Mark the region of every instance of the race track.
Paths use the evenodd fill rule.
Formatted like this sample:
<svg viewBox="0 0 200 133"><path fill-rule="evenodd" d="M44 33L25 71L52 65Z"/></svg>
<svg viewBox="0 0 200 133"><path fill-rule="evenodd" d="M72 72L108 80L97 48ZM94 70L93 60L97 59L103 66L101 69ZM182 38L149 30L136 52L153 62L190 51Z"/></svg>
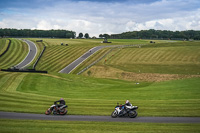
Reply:
<svg viewBox="0 0 200 133"><path fill-rule="evenodd" d="M59 73L69 73L74 69L85 60L91 56L93 54L99 50L105 47L106 46L98 46L96 47L95 47L91 49L80 57L70 64L60 71Z"/></svg>
<svg viewBox="0 0 200 133"><path fill-rule="evenodd" d="M150 123L200 123L200 117L139 117L139 116L135 118L124 117L122 118L112 118L109 116L93 116L75 115L64 115L66 116L54 115L37 114L23 113L5 112L0 112L0 119L12 119L31 120L44 120L63 121L92 121L111 122L131 122Z"/></svg>
<svg viewBox="0 0 200 133"><path fill-rule="evenodd" d="M20 69L22 69L29 64L30 64L35 57L37 53L37 49L36 45L32 42L28 40L25 40L23 41L27 43L29 48L29 52L23 61L16 65L15 68Z"/></svg>

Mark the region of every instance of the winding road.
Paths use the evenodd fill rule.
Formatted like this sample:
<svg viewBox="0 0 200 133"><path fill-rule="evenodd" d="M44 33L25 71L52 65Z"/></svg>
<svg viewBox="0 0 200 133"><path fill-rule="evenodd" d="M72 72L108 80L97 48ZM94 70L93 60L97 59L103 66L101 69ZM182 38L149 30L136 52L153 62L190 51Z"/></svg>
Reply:
<svg viewBox="0 0 200 133"><path fill-rule="evenodd" d="M95 121L114 122L133 122L152 123L200 123L200 117L140 117L132 118L126 117L116 118L112 118L109 116L94 116L76 115L64 115L66 116L54 115L36 114L24 113L6 112L0 112L0 119L15 119L34 120L45 120L64 121Z"/></svg>
<svg viewBox="0 0 200 133"><path fill-rule="evenodd" d="M37 53L37 49L36 45L32 42L28 40L25 40L23 41L27 43L29 48L29 52L23 61L16 65L15 68L19 69L23 69L25 67L30 64L35 57Z"/></svg>
<svg viewBox="0 0 200 133"><path fill-rule="evenodd" d="M95 47L91 49L80 57L70 64L60 71L59 73L69 73L73 70L80 64L85 60L91 56L93 54L99 50L107 46L98 46L96 47Z"/></svg>

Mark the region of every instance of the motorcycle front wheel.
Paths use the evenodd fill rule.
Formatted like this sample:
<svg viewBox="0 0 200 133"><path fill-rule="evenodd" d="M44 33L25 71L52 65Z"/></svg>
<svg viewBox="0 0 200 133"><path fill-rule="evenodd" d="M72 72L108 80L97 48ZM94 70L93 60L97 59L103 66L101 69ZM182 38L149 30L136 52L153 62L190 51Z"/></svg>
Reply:
<svg viewBox="0 0 200 133"><path fill-rule="evenodd" d="M48 109L45 113L45 115L50 115L51 113L50 109Z"/></svg>
<svg viewBox="0 0 200 133"><path fill-rule="evenodd" d="M129 112L129 117L131 118L135 118L137 116L137 112L136 111L133 111Z"/></svg>
<svg viewBox="0 0 200 133"><path fill-rule="evenodd" d="M117 111L113 111L111 114L112 119L113 118L116 118L117 116Z"/></svg>

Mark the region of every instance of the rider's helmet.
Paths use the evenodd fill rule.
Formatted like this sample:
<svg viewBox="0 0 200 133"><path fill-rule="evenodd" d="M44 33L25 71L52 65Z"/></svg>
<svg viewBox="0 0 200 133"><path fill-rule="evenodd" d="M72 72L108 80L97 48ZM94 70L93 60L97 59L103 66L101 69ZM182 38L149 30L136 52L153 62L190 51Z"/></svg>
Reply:
<svg viewBox="0 0 200 133"><path fill-rule="evenodd" d="M62 98L60 98L60 100L65 100Z"/></svg>
<svg viewBox="0 0 200 133"><path fill-rule="evenodd" d="M130 103L129 100L126 100L125 104L126 102L126 104Z"/></svg>

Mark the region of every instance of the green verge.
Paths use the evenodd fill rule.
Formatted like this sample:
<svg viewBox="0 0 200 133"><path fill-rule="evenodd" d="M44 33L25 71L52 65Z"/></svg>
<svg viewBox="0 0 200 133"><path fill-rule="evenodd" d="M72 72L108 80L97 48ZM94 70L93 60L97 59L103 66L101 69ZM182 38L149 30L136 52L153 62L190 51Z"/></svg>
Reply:
<svg viewBox="0 0 200 133"><path fill-rule="evenodd" d="M113 122L94 122L66 121L53 121L33 120L16 120L0 119L0 126L1 132L5 132L10 133L8 132L23 133L27 132L31 133L34 132L47 133L51 132L53 133L68 132L89 133L114 133L112 132L119 133L125 132L128 133L136 133L140 132L151 133L161 133L159 132L166 133L186 133L190 132L195 133L199 133L200 131L200 127L199 129L200 124L170 124L162 123L158 124L154 123L139 123Z"/></svg>
<svg viewBox="0 0 200 133"><path fill-rule="evenodd" d="M2 39L1 37L0 42L0 54L2 54L6 49L8 45L8 43L9 41L4 38Z"/></svg>
<svg viewBox="0 0 200 133"><path fill-rule="evenodd" d="M0 101L1 99L0 108L1 111L27 112L34 113L44 113L46 109L62 96L65 99L69 108L69 114L75 115L110 115L116 104L118 102L123 104L126 99L128 99L135 105L139 106L138 112L140 116L200 116L200 107L198 106L200 103L199 95L200 89L200 78L195 78L162 82L157 83L149 82L140 82L140 84L136 84L133 82L118 80L106 79L88 78L74 75L58 74L40 74L18 73L12 73L0 72Z"/></svg>

